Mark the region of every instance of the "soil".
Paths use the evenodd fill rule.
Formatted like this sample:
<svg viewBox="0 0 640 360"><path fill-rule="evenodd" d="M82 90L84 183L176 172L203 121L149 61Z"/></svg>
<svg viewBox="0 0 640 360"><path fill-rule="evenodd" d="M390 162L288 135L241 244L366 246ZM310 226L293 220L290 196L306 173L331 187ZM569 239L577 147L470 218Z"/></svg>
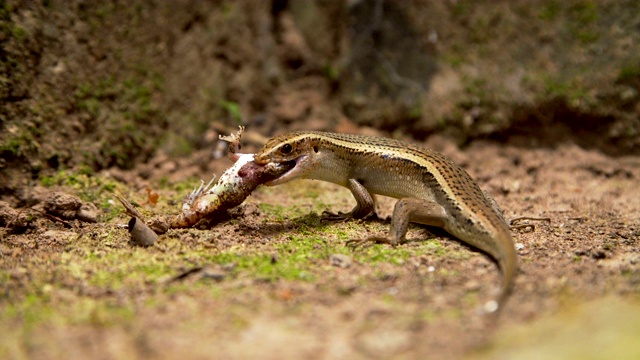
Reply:
<svg viewBox="0 0 640 360"><path fill-rule="evenodd" d="M3 35L1 79L0 320L0 357L5 358L416 358L638 358L640 354L640 146L640 61L637 2L564 2L544 1L534 8L525 1L424 3L289 1L258 2L135 1L129 6L110 1L94 8L82 2L0 2ZM125 227L129 220L112 193L128 198L148 219L178 214L183 197L195 186L231 166L216 141L217 135L235 132L237 123L248 125L243 152L255 152L269 135L302 128L397 137L447 154L495 198L507 219L529 217L512 230L519 256L519 271L513 293L497 318L482 313L482 305L497 292L501 275L492 259L435 228L411 226L407 244L350 250L344 242L387 232L390 220L331 222L321 220L321 211L348 211L355 204L348 190L324 182L302 181L258 189L243 204L211 228L172 229L147 248L133 244ZM388 217L395 200L381 197L378 214Z"/></svg>

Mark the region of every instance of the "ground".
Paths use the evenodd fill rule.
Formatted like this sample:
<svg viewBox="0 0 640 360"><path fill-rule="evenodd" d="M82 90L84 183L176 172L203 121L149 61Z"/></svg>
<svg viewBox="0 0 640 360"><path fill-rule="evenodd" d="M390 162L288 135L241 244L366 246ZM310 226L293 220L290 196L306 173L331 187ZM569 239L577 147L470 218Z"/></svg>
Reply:
<svg viewBox="0 0 640 360"><path fill-rule="evenodd" d="M73 2L2 3L1 132L0 277L0 358L177 358L510 358L637 358L640 317L640 138L640 81L636 1L541 2L537 8L525 2L408 2L405 8L392 2L264 2L160 3L140 1L129 7L107 2L95 7ZM125 224L130 220L113 194L128 198L147 218L176 215L190 190L231 166L231 161L218 154L217 134L235 132L238 122L248 126L242 152L255 152L268 136L296 128L375 134L415 142L449 156L495 198L507 218L532 217L519 223L532 226L512 229L519 257L519 271L512 296L497 318L482 313L481 306L497 292L501 275L494 261L435 228L411 226L408 243L397 247L378 245L352 251L344 242L388 231L389 220L326 222L319 217L323 210L348 211L355 204L348 190L324 182L302 181L257 189L238 210L210 228L172 229L147 248L131 243ZM78 220L75 209L81 204L95 204L97 223ZM70 208L57 209L52 205L60 192L71 196ZM381 198L379 213L388 217L394 199Z"/></svg>
<svg viewBox="0 0 640 360"><path fill-rule="evenodd" d="M636 156L613 158L569 144L555 149L526 149L478 142L462 153L444 141L434 143L469 171L496 198L508 218L527 216L548 218L550 222L532 221L533 228L513 231L521 265L513 295L495 323L478 310L498 290L499 272L490 259L436 230L413 226L407 237L414 241L396 248L380 245L352 252L344 241L387 231L389 221L324 223L317 214L326 209L347 211L354 203L348 192L330 184L306 181L257 190L247 201L241 214L208 230L171 230L149 248L133 247L123 226L129 218L121 214L98 224L74 223L73 229L26 209L25 213L39 218L25 234L2 235L4 308L2 349L10 356L59 357L70 355L106 357L173 357L184 352L197 356L268 358L285 356L318 358L419 357L446 357L452 355L505 356L527 354L543 344L545 351L580 357L625 349L624 356L638 355L636 321L640 307L638 296L640 256L638 249L640 160ZM77 185L52 188L72 192L97 191L83 182L98 178L120 190L141 188L128 193L147 214L177 214L179 201L186 191L182 181L162 189L157 206L149 205L144 186L158 187L156 178L119 183L107 172L94 176L75 179ZM231 161L218 159L212 168L225 169ZM206 269L178 279L179 275L195 267ZM388 214L391 199L383 199L381 213ZM178 173L186 164L164 165ZM197 184L193 180L183 180L190 186ZM191 157L190 162L206 161Z"/></svg>

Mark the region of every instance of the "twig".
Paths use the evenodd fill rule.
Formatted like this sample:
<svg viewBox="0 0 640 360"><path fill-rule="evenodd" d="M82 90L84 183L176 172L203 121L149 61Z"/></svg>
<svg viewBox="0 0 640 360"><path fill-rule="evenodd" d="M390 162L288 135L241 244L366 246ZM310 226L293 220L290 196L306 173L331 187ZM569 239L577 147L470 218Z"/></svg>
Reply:
<svg viewBox="0 0 640 360"><path fill-rule="evenodd" d="M518 217L510 220L509 223L511 229L525 229L530 227L531 231L535 231L535 226L532 224L514 224L517 222L526 220L533 221L543 221L549 223L551 223L551 219L547 217L537 217L521 216L523 217Z"/></svg>
<svg viewBox="0 0 640 360"><path fill-rule="evenodd" d="M131 205L127 200L116 194L113 194L121 203L125 209L125 214L126 214L132 217L135 217L145 222L144 218L140 212Z"/></svg>
<svg viewBox="0 0 640 360"><path fill-rule="evenodd" d="M77 229L75 225L69 222L52 215L40 210L36 209L32 207L27 208L34 211L35 211L43 215L53 221L56 221L61 223L71 228L76 229ZM16 217L17 218L21 214L23 209L21 209L18 213Z"/></svg>

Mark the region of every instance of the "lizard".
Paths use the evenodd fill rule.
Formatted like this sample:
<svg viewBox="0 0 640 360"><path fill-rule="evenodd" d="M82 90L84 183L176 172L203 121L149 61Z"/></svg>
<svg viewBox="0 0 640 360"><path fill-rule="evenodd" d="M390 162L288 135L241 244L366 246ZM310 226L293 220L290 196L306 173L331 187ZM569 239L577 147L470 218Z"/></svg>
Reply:
<svg viewBox="0 0 640 360"><path fill-rule="evenodd" d="M264 184L271 187L296 179L311 179L331 182L349 188L356 201L356 205L350 213L324 213L331 219L364 218L375 213L374 193L399 199L394 206L389 236L376 236L365 239L351 241L351 245L371 241L390 244L394 246L405 243L409 222L439 227L466 243L484 252L494 259L502 273L502 282L498 299L487 302L483 308L488 312L494 312L502 308L513 287L517 270L517 255L510 229L496 203L488 194L484 193L470 175L447 157L437 152L403 141L380 137L313 131L299 131L272 137L254 157L254 161L259 164L284 163L295 161L294 167Z"/></svg>

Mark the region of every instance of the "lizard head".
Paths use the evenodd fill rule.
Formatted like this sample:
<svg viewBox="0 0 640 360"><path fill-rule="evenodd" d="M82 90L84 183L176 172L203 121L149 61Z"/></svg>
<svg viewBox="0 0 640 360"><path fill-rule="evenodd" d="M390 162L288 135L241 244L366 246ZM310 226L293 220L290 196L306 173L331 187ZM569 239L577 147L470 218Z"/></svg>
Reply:
<svg viewBox="0 0 640 360"><path fill-rule="evenodd" d="M317 142L311 134L307 132L296 132L277 136L270 139L259 152L255 155L254 160L256 163L264 165L270 163L282 163L291 161L295 161L295 166L290 170L285 173L274 180L266 183L266 185L271 186L281 184L299 178L304 178L306 173L310 170L313 163L312 159L314 154L318 153L318 149Z"/></svg>

